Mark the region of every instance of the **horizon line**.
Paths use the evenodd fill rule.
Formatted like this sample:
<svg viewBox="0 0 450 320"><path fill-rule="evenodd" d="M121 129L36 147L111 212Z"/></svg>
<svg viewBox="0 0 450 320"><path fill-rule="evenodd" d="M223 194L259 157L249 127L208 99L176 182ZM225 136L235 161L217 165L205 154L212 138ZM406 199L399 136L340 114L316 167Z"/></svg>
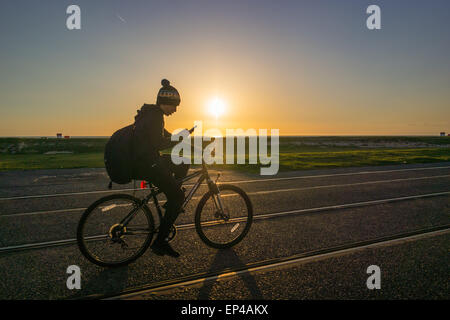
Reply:
<svg viewBox="0 0 450 320"><path fill-rule="evenodd" d="M312 135L304 134L290 134L286 135L279 135L279 137L337 137L335 136L342 137L387 137L385 136L394 137L444 137L438 134L310 134ZM50 136L40 135L18 135L14 136L0 136L0 138L51 138L65 140L64 136L59 138L54 135ZM76 138L108 138L112 136L101 135L97 136L87 135L85 136L69 136L68 135L69 139ZM448 135L443 135L445 137L450 136L450 132ZM223 137L227 137L224 134ZM247 137L249 135L243 135ZM268 137L271 135L267 135ZM195 135L192 136L195 137Z"/></svg>

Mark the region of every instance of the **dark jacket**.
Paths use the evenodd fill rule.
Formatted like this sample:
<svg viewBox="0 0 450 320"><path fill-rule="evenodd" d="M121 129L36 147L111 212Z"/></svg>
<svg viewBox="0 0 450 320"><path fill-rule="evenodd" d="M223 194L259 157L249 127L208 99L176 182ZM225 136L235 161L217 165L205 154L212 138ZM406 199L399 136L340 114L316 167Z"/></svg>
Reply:
<svg viewBox="0 0 450 320"><path fill-rule="evenodd" d="M170 139L171 135L168 131L164 129L164 115L159 106L155 105L144 104L135 117L134 132L132 142L133 166L135 174L139 175L146 171L154 164L160 160L160 151L172 147L177 143L176 141L172 142Z"/></svg>

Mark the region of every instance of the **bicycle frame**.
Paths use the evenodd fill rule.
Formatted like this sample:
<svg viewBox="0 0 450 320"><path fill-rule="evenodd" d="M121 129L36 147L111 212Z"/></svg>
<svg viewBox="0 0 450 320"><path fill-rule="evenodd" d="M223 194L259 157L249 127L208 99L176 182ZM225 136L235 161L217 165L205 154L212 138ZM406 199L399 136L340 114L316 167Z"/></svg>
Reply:
<svg viewBox="0 0 450 320"><path fill-rule="evenodd" d="M199 177L197 181L189 192L185 198L184 202L181 207L181 212L184 212L184 209L204 180L206 180L209 189L213 195L217 195L220 193L215 183L211 180L205 163L202 160L202 168L188 175L181 180L182 184L188 181L193 179L198 176ZM152 199L157 209L158 215L161 220L163 216L162 213L161 208L157 199L158 194L163 192L156 187L150 184L150 188L151 192L143 199L141 201L139 205L134 207L132 211L119 223L122 225L127 226L129 222L133 219L138 210L144 205L146 205ZM223 207L221 202L220 197L213 197L215 205L220 211L223 215Z"/></svg>

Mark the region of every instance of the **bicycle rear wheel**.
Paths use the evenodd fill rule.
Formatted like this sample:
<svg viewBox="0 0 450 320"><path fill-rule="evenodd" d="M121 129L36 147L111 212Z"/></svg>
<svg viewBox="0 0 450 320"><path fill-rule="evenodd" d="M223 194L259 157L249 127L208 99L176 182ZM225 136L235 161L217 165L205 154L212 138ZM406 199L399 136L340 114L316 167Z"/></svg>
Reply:
<svg viewBox="0 0 450 320"><path fill-rule="evenodd" d="M117 267L129 264L142 255L151 243L154 232L154 221L150 210L145 204L141 205L140 200L132 196L125 194L117 194L102 198L93 203L83 214L80 220L77 230L77 241L81 252L88 260L100 266L107 267ZM126 216L135 211L134 217L125 225L121 223Z"/></svg>
<svg viewBox="0 0 450 320"><path fill-rule="evenodd" d="M195 225L197 232L202 240L210 247L221 249L229 248L237 244L245 237L249 230L253 219L253 210L251 202L246 193L241 189L232 185L223 184L218 186L220 193L220 198L225 216L221 216L217 203L214 199L215 195L210 191L204 195L197 206L195 220Z"/></svg>

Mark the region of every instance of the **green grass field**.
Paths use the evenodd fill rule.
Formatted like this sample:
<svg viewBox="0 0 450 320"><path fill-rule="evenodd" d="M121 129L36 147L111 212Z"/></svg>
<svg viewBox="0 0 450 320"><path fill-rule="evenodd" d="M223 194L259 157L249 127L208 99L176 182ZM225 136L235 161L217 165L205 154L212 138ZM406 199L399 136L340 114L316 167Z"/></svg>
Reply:
<svg viewBox="0 0 450 320"><path fill-rule="evenodd" d="M416 163L443 162L450 161L450 137L280 137L280 171L358 166ZM0 171L15 170L73 168L98 168L103 167L103 152L107 139L103 138L40 139L36 138L0 138ZM259 165L211 165L212 168L234 169L252 172L259 172Z"/></svg>

